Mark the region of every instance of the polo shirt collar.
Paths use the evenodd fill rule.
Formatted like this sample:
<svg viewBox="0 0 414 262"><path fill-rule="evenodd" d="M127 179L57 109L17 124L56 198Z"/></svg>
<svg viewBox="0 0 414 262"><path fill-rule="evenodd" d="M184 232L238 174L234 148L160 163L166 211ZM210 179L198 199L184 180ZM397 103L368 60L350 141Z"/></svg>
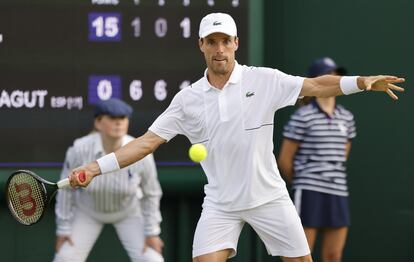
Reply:
<svg viewBox="0 0 414 262"><path fill-rule="evenodd" d="M317 110L324 114L327 118L334 118L337 110L337 104L335 100L334 113L332 117L329 114L323 110L317 102L316 99L313 99L311 103L316 109L317 107Z"/></svg>
<svg viewBox="0 0 414 262"><path fill-rule="evenodd" d="M235 65L233 70L227 83L230 84L236 84L240 81L242 72L242 66L237 63L239 62L235 61ZM204 72L204 81L203 90L206 91L211 90L209 89L214 88L209 82L207 76L208 69L207 68Z"/></svg>

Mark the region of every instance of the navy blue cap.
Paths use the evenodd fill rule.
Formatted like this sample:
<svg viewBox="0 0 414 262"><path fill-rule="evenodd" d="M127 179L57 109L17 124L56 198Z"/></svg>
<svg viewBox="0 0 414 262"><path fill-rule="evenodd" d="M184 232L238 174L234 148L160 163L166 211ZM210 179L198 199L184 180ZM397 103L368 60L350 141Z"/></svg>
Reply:
<svg viewBox="0 0 414 262"><path fill-rule="evenodd" d="M336 64L334 60L328 57L325 57L314 60L309 68L308 72L308 76L311 77L315 77L331 73L332 72L337 72L338 75L344 75L346 74L346 70L344 67L340 67Z"/></svg>
<svg viewBox="0 0 414 262"><path fill-rule="evenodd" d="M122 116L130 117L133 111L132 107L123 101L116 98L111 98L107 100L102 100L97 103L94 112L94 117L96 117L102 115L107 115L113 117L124 117Z"/></svg>

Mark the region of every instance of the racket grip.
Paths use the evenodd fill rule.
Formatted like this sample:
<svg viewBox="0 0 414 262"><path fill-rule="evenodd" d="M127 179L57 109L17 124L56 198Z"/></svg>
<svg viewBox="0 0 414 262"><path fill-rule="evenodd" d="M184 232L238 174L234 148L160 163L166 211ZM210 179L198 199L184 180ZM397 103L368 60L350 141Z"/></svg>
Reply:
<svg viewBox="0 0 414 262"><path fill-rule="evenodd" d="M86 177L85 172L80 172L78 175L78 177L79 181L83 183L84 182L86 181Z"/></svg>
<svg viewBox="0 0 414 262"><path fill-rule="evenodd" d="M63 179L57 182L57 186L59 189L64 188L68 188L70 187L70 183L69 178L64 178L66 179Z"/></svg>

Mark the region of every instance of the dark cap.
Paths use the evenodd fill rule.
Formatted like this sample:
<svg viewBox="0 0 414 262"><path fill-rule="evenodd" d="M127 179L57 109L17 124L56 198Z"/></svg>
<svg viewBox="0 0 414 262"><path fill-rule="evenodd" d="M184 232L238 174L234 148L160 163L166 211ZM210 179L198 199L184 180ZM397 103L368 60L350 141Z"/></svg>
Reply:
<svg viewBox="0 0 414 262"><path fill-rule="evenodd" d="M107 115L113 117L124 117L122 116L130 117L133 111L132 107L126 103L116 98L111 98L107 100L102 100L97 103L94 112L94 117L96 117L102 115Z"/></svg>
<svg viewBox="0 0 414 262"><path fill-rule="evenodd" d="M314 60L309 68L308 72L308 76L311 77L315 77L331 73L331 72L335 72L339 75L345 75L346 73L346 69L337 65L334 60L328 57L325 57Z"/></svg>

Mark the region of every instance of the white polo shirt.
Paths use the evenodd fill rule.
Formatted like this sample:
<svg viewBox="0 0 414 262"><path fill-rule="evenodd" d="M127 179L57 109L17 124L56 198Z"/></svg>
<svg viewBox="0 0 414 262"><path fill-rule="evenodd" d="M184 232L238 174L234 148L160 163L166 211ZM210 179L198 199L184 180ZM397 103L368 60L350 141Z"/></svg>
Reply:
<svg viewBox="0 0 414 262"><path fill-rule="evenodd" d="M208 179L208 183L205 187L205 197L203 207L208 206L227 211L236 211L252 208L273 200L287 193L286 186L279 173L273 151L273 126L274 114L276 110L295 103L299 95L303 82L303 78L289 75L275 69L243 66L236 63L235 67L228 81L222 90L217 89L210 85L205 74L203 78L176 94L168 108L158 117L149 130L168 141L178 134L186 135L192 143L203 143L208 151L208 157L200 163Z"/></svg>

